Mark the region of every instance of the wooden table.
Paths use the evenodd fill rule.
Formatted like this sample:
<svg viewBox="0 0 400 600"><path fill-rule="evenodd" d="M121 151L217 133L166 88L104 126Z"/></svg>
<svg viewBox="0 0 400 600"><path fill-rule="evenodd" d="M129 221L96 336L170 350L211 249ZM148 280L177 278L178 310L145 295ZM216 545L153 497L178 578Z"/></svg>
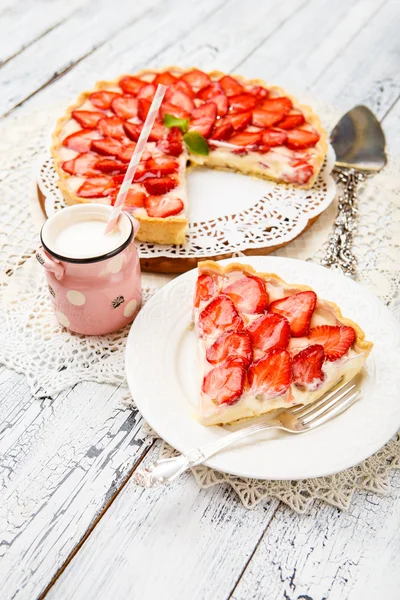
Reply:
<svg viewBox="0 0 400 600"><path fill-rule="evenodd" d="M37 598L87 600L151 599L182 600L276 600L367 599L400 598L400 472L392 472L390 494L385 497L363 493L356 495L348 513L317 503L308 516L298 516L276 500L246 511L232 492L222 487L200 490L190 475L167 488L148 491L137 488L129 477L146 455L156 456L160 443L148 444L139 412L123 405L123 388L84 382L65 392L39 401L32 398L23 375L0 369L0 437L2 485L0 503L0 595L2 600ZM176 64L214 68L263 78L293 89L304 88L344 110L365 102L383 122L390 151L400 153L399 0L378 0L149 0L140 3L129 0L3 0L0 7L0 113L8 120L17 110L27 114L36 107L73 97L99 79L105 79L146 66ZM163 283L163 275L151 280Z"/></svg>

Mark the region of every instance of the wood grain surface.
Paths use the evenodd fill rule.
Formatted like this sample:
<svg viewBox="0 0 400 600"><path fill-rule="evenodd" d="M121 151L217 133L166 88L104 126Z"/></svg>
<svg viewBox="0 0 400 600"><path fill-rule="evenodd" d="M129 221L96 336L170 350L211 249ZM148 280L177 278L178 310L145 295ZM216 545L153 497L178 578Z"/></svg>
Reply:
<svg viewBox="0 0 400 600"><path fill-rule="evenodd" d="M399 507L400 473L391 474L391 490L386 497L362 493L356 495L348 514L318 503L307 516L298 516L276 501L266 503L249 512L240 505L233 492L222 487L200 490L189 475L165 490L145 491L135 487L129 476L141 458L148 460L159 451L147 438L140 415L124 402L126 389L92 383L81 384L52 398L33 399L23 376L0 367L0 480L0 579L2 600L39 598L43 593L53 599L117 600L125 598L191 600L248 599L285 600L370 600L399 597ZM397 0L264 0L178 0L139 2L4 0L0 7L0 113L7 119L55 104L66 105L81 91L98 80L152 65L181 64L239 72L248 77L259 77L294 90L307 90L344 110L363 102L372 108L383 122L391 153L400 154L399 54L398 18L400 5ZM145 274L146 283L164 284L169 276Z"/></svg>

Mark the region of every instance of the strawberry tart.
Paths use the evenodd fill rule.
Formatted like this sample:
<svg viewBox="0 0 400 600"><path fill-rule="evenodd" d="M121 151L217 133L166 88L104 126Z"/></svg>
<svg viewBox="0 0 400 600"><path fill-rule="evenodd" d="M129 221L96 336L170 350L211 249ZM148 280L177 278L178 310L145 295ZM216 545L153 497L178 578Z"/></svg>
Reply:
<svg viewBox="0 0 400 600"><path fill-rule="evenodd" d="M356 323L343 317L337 305L321 298L307 286L288 284L274 274L256 273L251 266L233 263L223 267L212 261L199 263L194 302L194 322L200 350L200 421L206 425L217 425L257 416L275 409L313 402L342 378L346 381L352 379L362 368L373 346Z"/></svg>
<svg viewBox="0 0 400 600"><path fill-rule="evenodd" d="M183 244L188 223L188 202L185 184L186 163L221 169L228 169L304 188L312 187L322 166L327 149L327 137L319 119L309 107L301 105L281 89L259 80L247 80L240 76L231 76L217 71L206 73L195 68L185 69L170 67L163 70L145 70L133 75L124 75L114 81L100 81L94 90L82 93L76 102L58 122L53 137L52 153L59 176L59 186L67 203L90 202L114 202L146 117L158 83L168 86L165 97L126 201L127 208L133 210L140 223L139 240L157 243Z"/></svg>

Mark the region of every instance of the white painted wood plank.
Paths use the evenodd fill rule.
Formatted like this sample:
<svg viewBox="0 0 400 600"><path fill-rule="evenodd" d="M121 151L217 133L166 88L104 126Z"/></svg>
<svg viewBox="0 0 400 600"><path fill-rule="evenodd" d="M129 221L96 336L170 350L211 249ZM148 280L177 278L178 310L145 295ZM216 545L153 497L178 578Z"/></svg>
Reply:
<svg viewBox="0 0 400 600"><path fill-rule="evenodd" d="M400 590L400 570L397 565L400 552L400 471L392 473L392 490L390 496L382 498L375 495L360 493L354 499L349 512L342 512L319 503L313 508L308 516L294 516L288 508L279 508L232 595L232 600L277 600L283 598L290 600L301 598L340 600L376 600L380 598L397 598Z"/></svg>
<svg viewBox="0 0 400 600"><path fill-rule="evenodd" d="M155 66L164 66L163 53L170 45L178 43L184 37L191 34L194 28L200 25L206 17L217 10L228 0L203 0L199 3L195 0L169 0L169 2L162 2L156 7L146 13L139 19L116 35L109 41L102 45L58 79L25 102L18 110L30 111L36 108L43 109L47 104L64 102L66 105L74 100L82 90L89 89L100 79L113 79L122 73L133 72L145 67Z"/></svg>
<svg viewBox="0 0 400 600"><path fill-rule="evenodd" d="M145 3L133 3L129 0L119 0L116 8L109 0L93 0L75 12L65 21L54 28L7 63L0 71L0 87L6 92L0 96L0 115L10 110L68 68L121 30L125 29L137 21L143 13L149 13L159 0L149 0ZM40 69L32 69L32 63L40 64Z"/></svg>
<svg viewBox="0 0 400 600"><path fill-rule="evenodd" d="M400 98L393 107L385 116L382 122L382 124L384 131L388 150L399 163L400 159Z"/></svg>
<svg viewBox="0 0 400 600"><path fill-rule="evenodd" d="M0 65L29 45L36 39L51 29L57 26L60 22L69 17L77 7L81 6L88 0L51 0L50 2L45 0L35 0L35 2L31 2L24 0L20 0L7 3L3 0L0 10Z"/></svg>
<svg viewBox="0 0 400 600"><path fill-rule="evenodd" d="M385 3L380 11L375 15L329 67L318 80L313 83L313 88L320 96L324 95L329 100L346 111L356 103L364 103L372 109L380 119L400 96L400 71L399 67L400 51L400 39L398 26L400 15L400 3L395 0L390 0Z"/></svg>
<svg viewBox="0 0 400 600"><path fill-rule="evenodd" d="M0 443L1 460L0 473L0 556L0 583L2 600L13 598L32 599L39 595L82 537L100 510L121 484L129 471L147 447L150 440L143 442L147 434L142 429L142 421L136 410L132 410L121 402L126 389L90 383L78 384L75 388L52 399L36 400L31 397L24 377L3 369L0 373L0 420L1 424Z"/></svg>
<svg viewBox="0 0 400 600"><path fill-rule="evenodd" d="M385 65L386 52L390 53L392 40L385 40L388 15L380 16L385 8L385 0L354 0L350 2L332 2L328 0L314 0L309 3L281 28L272 35L250 57L235 66L236 70L248 76L257 77L262 73L268 79L286 88L297 90L306 89L329 102L337 102L339 106L343 89L343 80L351 73L353 81L359 82L359 78L355 76L355 72L366 51L366 61L370 55L364 47L364 32L374 28L374 36L382 47L382 63L380 68ZM356 89L355 98L360 95ZM348 100L354 102L354 96ZM379 18L379 24L374 21ZM320 85L319 78L323 81Z"/></svg>
<svg viewBox="0 0 400 600"><path fill-rule="evenodd" d="M260 43L273 32L280 29L285 22L291 21L302 8L309 3L309 0L270 0L264 3L257 0L232 0L206 19L183 39L164 51L162 57L166 64L179 64L183 66L190 66L195 65L205 70L219 69L223 71L230 71L238 61L254 51Z"/></svg>
<svg viewBox="0 0 400 600"><path fill-rule="evenodd" d="M187 475L165 488L146 490L139 488L130 480L47 595L46 599L81 600L108 598L137 600L159 598L166 600L197 600L204 599L221 600L227 598L265 528L271 520L278 503L275 501L265 508L259 506L251 512L243 508L233 493L220 487L200 490L191 475ZM150 453L145 459L153 459L156 451Z"/></svg>

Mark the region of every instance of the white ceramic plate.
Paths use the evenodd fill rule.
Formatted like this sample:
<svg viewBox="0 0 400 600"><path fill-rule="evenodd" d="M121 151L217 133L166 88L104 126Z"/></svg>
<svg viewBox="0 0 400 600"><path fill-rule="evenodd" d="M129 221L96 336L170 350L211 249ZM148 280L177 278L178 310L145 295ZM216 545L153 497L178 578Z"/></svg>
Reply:
<svg viewBox="0 0 400 600"><path fill-rule="evenodd" d="M388 309L369 291L349 279L312 263L283 258L260 256L241 259L259 271L276 273L288 282L309 284L320 297L334 301L340 306L344 315L358 322L374 345L362 377L362 399L337 418L317 429L301 435L292 435L277 431L265 432L261 438L251 439L212 458L205 464L217 470L245 477L264 479L301 479L328 475L353 466L372 454L384 445L400 426L400 326ZM193 270L175 279L159 291L141 310L132 327L127 341L126 368L128 383L134 399L144 418L157 433L181 453L215 440L231 432L232 426L203 427L195 419L199 383L197 375L196 356L197 347L194 331L190 329L193 291L198 270Z"/></svg>

